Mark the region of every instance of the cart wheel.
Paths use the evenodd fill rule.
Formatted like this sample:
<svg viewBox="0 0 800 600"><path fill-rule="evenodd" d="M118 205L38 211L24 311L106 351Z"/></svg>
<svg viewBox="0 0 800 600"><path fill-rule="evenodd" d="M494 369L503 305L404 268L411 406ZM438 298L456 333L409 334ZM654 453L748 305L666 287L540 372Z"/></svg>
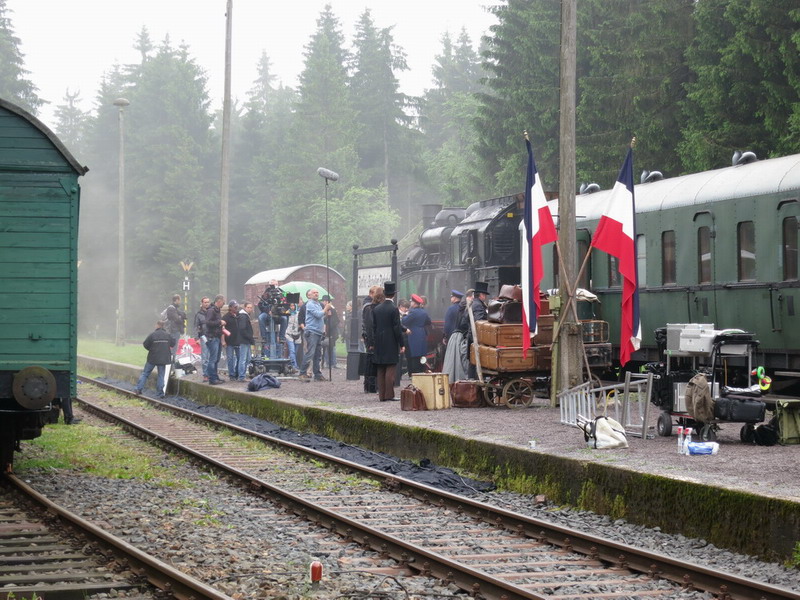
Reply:
<svg viewBox="0 0 800 600"><path fill-rule="evenodd" d="M484 398L488 406L496 406L501 404L500 398L498 392L498 388L494 386L491 382L487 382L483 388L483 392Z"/></svg>
<svg viewBox="0 0 800 600"><path fill-rule="evenodd" d="M663 411L659 414L657 422L657 431L658 435L664 437L668 437L671 435L672 427L672 419L670 413Z"/></svg>
<svg viewBox="0 0 800 600"><path fill-rule="evenodd" d="M711 442L715 441L717 437L716 432L716 427L712 424L705 424L700 430L699 434L701 441L706 442Z"/></svg>
<svg viewBox="0 0 800 600"><path fill-rule="evenodd" d="M533 401L533 389L530 383L523 379L512 379L504 385L502 393L502 401L507 405L513 408L529 407Z"/></svg>
<svg viewBox="0 0 800 600"><path fill-rule="evenodd" d="M752 423L748 423L743 425L740 431L740 440L744 443L750 444L754 443L755 439L755 428Z"/></svg>

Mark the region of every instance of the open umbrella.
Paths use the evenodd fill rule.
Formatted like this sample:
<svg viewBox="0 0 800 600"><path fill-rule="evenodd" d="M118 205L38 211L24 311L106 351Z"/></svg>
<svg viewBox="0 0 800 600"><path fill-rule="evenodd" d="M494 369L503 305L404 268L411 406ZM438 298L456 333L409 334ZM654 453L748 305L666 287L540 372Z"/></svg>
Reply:
<svg viewBox="0 0 800 600"><path fill-rule="evenodd" d="M315 283L303 281L290 281L280 285L280 288L286 293L299 293L302 301L306 302L306 294L309 289L314 289L318 290L321 298L325 295L329 295L327 291L321 286Z"/></svg>

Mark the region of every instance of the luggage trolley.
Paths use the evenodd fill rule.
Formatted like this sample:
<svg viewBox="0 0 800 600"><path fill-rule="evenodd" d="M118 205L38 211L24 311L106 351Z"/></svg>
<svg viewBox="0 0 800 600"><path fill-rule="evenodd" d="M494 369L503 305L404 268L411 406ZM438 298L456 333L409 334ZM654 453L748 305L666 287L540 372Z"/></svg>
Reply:
<svg viewBox="0 0 800 600"><path fill-rule="evenodd" d="M766 404L757 398L761 395L756 384L752 386L753 354L759 344L752 334L737 329L715 330L713 324L670 324L655 331L656 339L663 362L647 364L646 369L655 376L650 401L661 410L657 423L657 434L670 437L673 424L690 427L697 433L702 441L715 441L720 422L743 423L739 437L744 443L753 441L755 424L764 421ZM686 394L692 380L698 374L706 375L711 403L706 412L710 417L700 421L687 405Z"/></svg>

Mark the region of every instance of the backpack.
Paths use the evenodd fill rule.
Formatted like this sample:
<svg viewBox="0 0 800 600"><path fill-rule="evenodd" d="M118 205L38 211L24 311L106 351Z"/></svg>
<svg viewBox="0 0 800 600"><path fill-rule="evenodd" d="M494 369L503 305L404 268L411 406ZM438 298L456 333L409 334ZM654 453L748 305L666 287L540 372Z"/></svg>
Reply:
<svg viewBox="0 0 800 600"><path fill-rule="evenodd" d="M167 307L160 313L160 320L164 321L168 321L168 311L171 305Z"/></svg>

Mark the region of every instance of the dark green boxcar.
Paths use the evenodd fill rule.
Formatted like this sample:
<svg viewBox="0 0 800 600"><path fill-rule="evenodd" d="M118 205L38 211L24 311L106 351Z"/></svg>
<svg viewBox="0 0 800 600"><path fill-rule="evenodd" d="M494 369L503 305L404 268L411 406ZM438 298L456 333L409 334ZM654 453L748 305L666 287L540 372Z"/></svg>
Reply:
<svg viewBox="0 0 800 600"><path fill-rule="evenodd" d="M76 392L77 316L77 254L80 188L77 179L88 170L79 164L52 132L36 118L19 107L0 99L0 260L0 453L0 465L4 470L10 468L14 448L21 439L30 439L39 435L51 408L59 404L61 399L74 397Z"/></svg>

